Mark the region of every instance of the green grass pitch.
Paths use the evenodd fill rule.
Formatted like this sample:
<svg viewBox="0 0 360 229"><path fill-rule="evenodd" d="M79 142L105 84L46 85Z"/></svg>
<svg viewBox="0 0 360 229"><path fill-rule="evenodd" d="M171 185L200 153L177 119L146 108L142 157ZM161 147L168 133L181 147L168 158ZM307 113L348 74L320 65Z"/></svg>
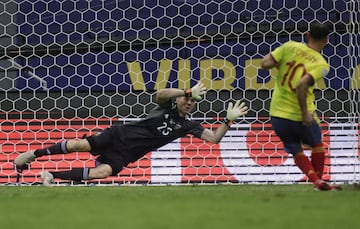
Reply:
<svg viewBox="0 0 360 229"><path fill-rule="evenodd" d="M360 228L360 191L349 185L345 187L343 191L333 191L327 192L313 191L311 185L199 185L195 186L104 186L86 187L82 186L68 187L16 186L0 186L0 224L2 229L62 228L109 229L113 228L130 229L135 228L166 229L170 228L181 229L217 228L221 229L236 228L286 229L303 228L332 229Z"/></svg>

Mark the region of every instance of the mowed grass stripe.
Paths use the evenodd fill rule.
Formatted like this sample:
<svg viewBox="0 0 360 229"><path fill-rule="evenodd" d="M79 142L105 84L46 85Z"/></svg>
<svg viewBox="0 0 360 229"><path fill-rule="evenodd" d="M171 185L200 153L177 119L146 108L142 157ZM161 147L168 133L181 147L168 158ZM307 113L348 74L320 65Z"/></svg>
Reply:
<svg viewBox="0 0 360 229"><path fill-rule="evenodd" d="M358 215L360 211L360 191L348 186L342 191L321 192L313 191L311 185L199 185L197 186L145 186L93 187L54 187L50 188L39 186L0 186L0 210L1 228L20 228L24 229L41 228L172 228L207 228L264 228L268 229L289 228L353 228L358 227Z"/></svg>

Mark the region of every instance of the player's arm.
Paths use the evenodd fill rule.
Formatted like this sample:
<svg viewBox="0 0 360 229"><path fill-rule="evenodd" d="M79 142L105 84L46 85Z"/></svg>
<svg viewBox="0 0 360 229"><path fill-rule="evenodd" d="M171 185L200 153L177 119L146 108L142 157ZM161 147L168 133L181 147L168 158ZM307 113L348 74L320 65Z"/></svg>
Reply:
<svg viewBox="0 0 360 229"><path fill-rule="evenodd" d="M261 64L261 68L266 70L270 69L274 67L278 68L279 64L274 58L270 52L269 54L265 55L262 59Z"/></svg>
<svg viewBox="0 0 360 229"><path fill-rule="evenodd" d="M313 119L313 114L308 111L307 102L307 98L308 88L314 84L314 80L312 76L310 74L306 74L305 76L300 79L296 87L296 91L297 97L302 115L302 118L304 125L312 125L314 118Z"/></svg>
<svg viewBox="0 0 360 229"><path fill-rule="evenodd" d="M156 92L156 102L159 104L165 103L171 99L177 97L182 96L191 97L195 99L195 100L199 100L203 97L200 97L206 93L206 88L200 80L198 83L191 88L184 90L173 88L167 88L161 89Z"/></svg>
<svg viewBox="0 0 360 229"><path fill-rule="evenodd" d="M278 47L274 50L263 57L261 63L261 68L267 70L274 68L279 68L285 53L287 52L288 48L287 49L289 43L291 42L287 42L282 45Z"/></svg>
<svg viewBox="0 0 360 229"><path fill-rule="evenodd" d="M161 89L156 92L156 101L158 104L162 104L167 102L168 101L172 98L180 96L184 96L184 90L173 88L163 88L165 89Z"/></svg>
<svg viewBox="0 0 360 229"><path fill-rule="evenodd" d="M241 116L246 115L248 111L248 107L244 103L240 103L240 102L241 101L237 100L234 106L230 101L229 106L228 104L227 115L222 124L214 131L205 128L201 136L201 139L212 143L219 143L233 122L235 120Z"/></svg>

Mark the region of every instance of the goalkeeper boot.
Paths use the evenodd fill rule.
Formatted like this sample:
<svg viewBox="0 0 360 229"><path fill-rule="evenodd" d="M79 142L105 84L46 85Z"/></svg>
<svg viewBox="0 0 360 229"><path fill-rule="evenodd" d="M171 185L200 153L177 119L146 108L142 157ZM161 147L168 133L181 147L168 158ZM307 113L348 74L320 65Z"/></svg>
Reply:
<svg viewBox="0 0 360 229"><path fill-rule="evenodd" d="M314 185L314 190L321 191L327 191L332 190L332 186L328 183L324 181L319 179L319 180L316 181Z"/></svg>
<svg viewBox="0 0 360 229"><path fill-rule="evenodd" d="M54 179L53 175L51 173L47 171L42 171L40 174L40 176L42 180L44 186L52 186L53 179Z"/></svg>
<svg viewBox="0 0 360 229"><path fill-rule="evenodd" d="M35 160L36 156L35 157L34 151L27 151L27 152L20 154L14 161L15 169L18 171L22 171L24 169L28 168L29 163Z"/></svg>

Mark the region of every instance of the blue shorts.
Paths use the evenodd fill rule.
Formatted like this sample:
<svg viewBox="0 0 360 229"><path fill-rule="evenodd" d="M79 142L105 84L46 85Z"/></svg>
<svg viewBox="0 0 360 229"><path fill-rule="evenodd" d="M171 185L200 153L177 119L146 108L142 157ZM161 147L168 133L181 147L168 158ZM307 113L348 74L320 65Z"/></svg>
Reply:
<svg viewBox="0 0 360 229"><path fill-rule="evenodd" d="M322 143L322 136L321 129L318 123L315 120L311 126L305 126L302 122L294 121L276 117L271 117L271 123L274 130L277 135L282 141L284 145L284 149L286 152L294 155L295 154L302 151L302 145L304 144L313 147L317 145Z"/></svg>

